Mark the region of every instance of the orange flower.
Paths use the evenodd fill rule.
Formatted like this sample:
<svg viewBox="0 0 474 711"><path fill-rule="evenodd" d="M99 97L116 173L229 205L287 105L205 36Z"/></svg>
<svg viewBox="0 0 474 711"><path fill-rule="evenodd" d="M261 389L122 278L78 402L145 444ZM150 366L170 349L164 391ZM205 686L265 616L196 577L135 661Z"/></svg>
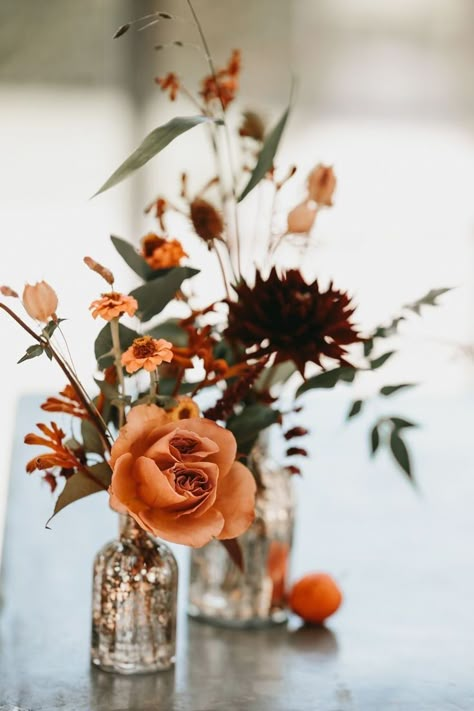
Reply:
<svg viewBox="0 0 474 711"><path fill-rule="evenodd" d="M66 435L53 421L50 427L42 423L37 424L38 429L43 433L44 437L38 435L33 433L26 435L24 439L25 444L34 445L40 445L52 450L50 453L40 455L32 459L27 463L26 468L27 472L31 473L36 470L43 470L55 467L60 467L66 469L74 469L82 464L70 449L62 443Z"/></svg>
<svg viewBox="0 0 474 711"><path fill-rule="evenodd" d="M231 57L227 66L217 72L216 76L211 75L204 78L200 93L204 100L207 104L216 99L220 101L224 109L235 99L235 95L239 88L239 77L241 66L241 54L240 50L233 50Z"/></svg>
<svg viewBox="0 0 474 711"><path fill-rule="evenodd" d="M131 410L127 424L121 431L112 449L111 464L113 471L110 493L112 507L129 513L143 529L168 541L198 547L203 546L214 538L225 540L240 536L254 520L255 481L250 471L236 460L236 441L231 432L206 419L193 418L170 422L164 410L154 405L139 405Z"/></svg>
<svg viewBox="0 0 474 711"><path fill-rule="evenodd" d="M25 309L31 318L35 319L42 322L48 322L51 318L55 317L55 313L58 305L58 298L52 287L46 281L41 281L34 285L26 284L23 293L22 301Z"/></svg>
<svg viewBox="0 0 474 711"><path fill-rule="evenodd" d="M309 198L320 205L333 206L332 197L336 187L336 178L332 167L319 164L313 170L308 177L308 190Z"/></svg>
<svg viewBox="0 0 474 711"><path fill-rule="evenodd" d="M155 78L155 83L159 85L163 91L169 91L169 97L171 101L175 101L177 97L178 92L180 88L180 83L179 79L175 73L171 72L164 77L159 77Z"/></svg>
<svg viewBox="0 0 474 711"><path fill-rule="evenodd" d="M92 302L89 308L91 310L94 320L99 316L105 320L110 321L126 313L130 316L134 315L138 307L138 304L135 298L115 292L102 294L101 298Z"/></svg>
<svg viewBox="0 0 474 711"><path fill-rule="evenodd" d="M166 269L179 266L181 259L188 256L179 241L175 239L167 240L153 233L148 233L142 240L142 255L150 267L155 270L162 269Z"/></svg>
<svg viewBox="0 0 474 711"><path fill-rule="evenodd" d="M317 206L312 200L306 200L292 209L288 215L287 220L288 233L294 234L307 233L312 229L317 213Z"/></svg>
<svg viewBox="0 0 474 711"><path fill-rule="evenodd" d="M59 393L60 397L50 397L41 405L41 409L50 412L63 412L82 419L88 419L88 413L79 399L73 387L68 383L63 390Z"/></svg>
<svg viewBox="0 0 474 711"><path fill-rule="evenodd" d="M134 373L142 368L150 372L154 371L161 363L165 362L169 363L173 359L172 344L164 339L155 339L149 336L144 336L134 340L132 344L127 351L122 354L122 364L130 374Z"/></svg>
<svg viewBox="0 0 474 711"><path fill-rule="evenodd" d="M167 413L170 419L175 422L184 419L196 418L200 416L200 411L198 406L193 399L187 396L179 396L177 399L178 404Z"/></svg>

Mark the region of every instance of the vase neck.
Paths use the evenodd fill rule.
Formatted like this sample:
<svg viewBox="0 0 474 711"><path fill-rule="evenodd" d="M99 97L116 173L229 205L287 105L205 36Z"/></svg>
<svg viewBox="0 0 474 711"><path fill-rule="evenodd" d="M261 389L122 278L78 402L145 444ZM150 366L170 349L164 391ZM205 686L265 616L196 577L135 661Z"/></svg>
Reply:
<svg viewBox="0 0 474 711"><path fill-rule="evenodd" d="M127 514L119 514L119 534L121 538L134 539L146 536L146 533L138 524L132 517Z"/></svg>

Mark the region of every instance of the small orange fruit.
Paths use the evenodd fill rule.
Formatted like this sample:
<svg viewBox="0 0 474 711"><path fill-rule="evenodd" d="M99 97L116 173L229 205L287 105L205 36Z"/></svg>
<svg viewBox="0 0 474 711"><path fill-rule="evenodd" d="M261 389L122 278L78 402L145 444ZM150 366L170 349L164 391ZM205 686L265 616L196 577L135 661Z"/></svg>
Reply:
<svg viewBox="0 0 474 711"><path fill-rule="evenodd" d="M342 601L343 597L341 591L335 581L329 574L323 573L312 573L304 576L293 585L289 595L289 605L292 610L305 621L314 624L322 624L324 620L337 611Z"/></svg>

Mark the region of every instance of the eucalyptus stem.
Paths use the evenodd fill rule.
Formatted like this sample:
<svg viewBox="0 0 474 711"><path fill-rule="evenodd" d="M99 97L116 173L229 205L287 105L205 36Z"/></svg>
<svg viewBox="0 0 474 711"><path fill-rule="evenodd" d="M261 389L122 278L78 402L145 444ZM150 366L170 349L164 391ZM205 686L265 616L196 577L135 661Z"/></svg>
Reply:
<svg viewBox="0 0 474 711"><path fill-rule="evenodd" d="M120 342L119 323L119 319L118 317L111 320L110 323L112 339L114 360L119 384L119 402L118 406L119 414L119 429L121 429L125 421L125 403L123 399L125 396L125 384L123 368L121 360L122 354Z"/></svg>

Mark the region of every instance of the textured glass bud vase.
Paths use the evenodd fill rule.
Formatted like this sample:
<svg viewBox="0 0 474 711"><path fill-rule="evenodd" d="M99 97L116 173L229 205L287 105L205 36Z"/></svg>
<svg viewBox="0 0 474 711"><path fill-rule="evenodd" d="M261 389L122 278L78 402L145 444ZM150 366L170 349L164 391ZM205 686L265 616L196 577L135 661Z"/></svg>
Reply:
<svg viewBox="0 0 474 711"><path fill-rule="evenodd" d="M167 546L151 537L128 515L120 515L120 537L103 547L95 558L93 576L92 633L91 658L92 664L105 671L127 674L142 673L168 669L174 664L175 654L177 593L178 572L175 558Z"/></svg>
<svg viewBox="0 0 474 711"><path fill-rule="evenodd" d="M259 484L256 500L256 519L247 532L238 539L243 553L244 571L240 570L230 558L222 544L215 540L201 549L192 549L188 611L191 616L210 623L227 627L256 628L287 622L285 592L292 545L294 522L294 501L290 477L287 471L276 464L268 455L265 446L260 443L253 450L249 463Z"/></svg>

